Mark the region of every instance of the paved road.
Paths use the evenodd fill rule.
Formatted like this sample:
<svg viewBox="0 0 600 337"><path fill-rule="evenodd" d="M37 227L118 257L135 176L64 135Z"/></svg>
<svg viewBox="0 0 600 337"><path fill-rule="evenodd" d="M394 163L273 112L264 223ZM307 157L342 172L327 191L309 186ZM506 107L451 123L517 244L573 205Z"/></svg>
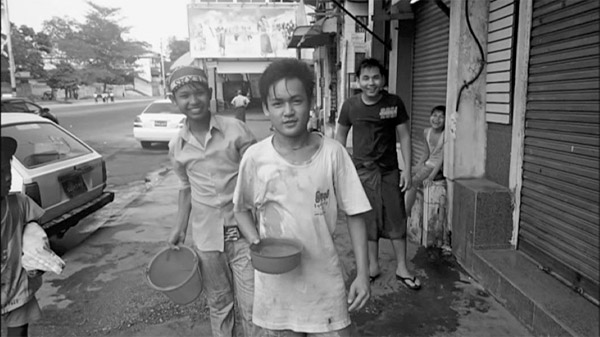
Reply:
<svg viewBox="0 0 600 337"><path fill-rule="evenodd" d="M51 111L56 114L61 125L79 137L103 155L107 163L108 185L109 189L133 183L143 182L148 172L156 170L168 162L166 146L158 146L150 150L142 149L139 143L133 138L132 127L134 119L153 98L149 98L144 100L124 101L112 103L97 103L89 102L80 104L51 106Z"/></svg>

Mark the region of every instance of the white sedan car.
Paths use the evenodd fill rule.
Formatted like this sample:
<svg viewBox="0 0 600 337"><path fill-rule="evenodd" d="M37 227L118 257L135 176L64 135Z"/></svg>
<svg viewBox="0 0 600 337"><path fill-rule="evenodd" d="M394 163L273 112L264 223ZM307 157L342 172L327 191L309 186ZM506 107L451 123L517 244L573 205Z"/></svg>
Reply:
<svg viewBox="0 0 600 337"><path fill-rule="evenodd" d="M107 178L105 163L102 156L74 135L48 119L29 113L1 113L1 135L16 139L17 150L11 163L12 179L10 193L25 193L46 211L39 222L49 236L55 234L61 236L66 230L75 225L82 219L113 201L115 193L105 191Z"/></svg>
<svg viewBox="0 0 600 337"><path fill-rule="evenodd" d="M168 143L179 131L183 127L186 116L180 112L176 105L167 99L160 99L152 102L135 118L133 128L133 134L135 139L140 142L143 148L149 148L153 142L159 142Z"/></svg>

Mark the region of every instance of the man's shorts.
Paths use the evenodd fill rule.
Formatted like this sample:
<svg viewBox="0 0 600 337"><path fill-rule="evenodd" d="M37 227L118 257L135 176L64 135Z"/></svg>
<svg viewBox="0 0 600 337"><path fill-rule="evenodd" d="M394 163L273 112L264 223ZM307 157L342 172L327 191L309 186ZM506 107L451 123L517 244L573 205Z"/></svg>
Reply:
<svg viewBox="0 0 600 337"><path fill-rule="evenodd" d="M37 301L34 297L23 306L22 306L14 310L2 315L2 324L7 327L12 328L19 327L24 325L29 324L41 318L41 310Z"/></svg>
<svg viewBox="0 0 600 337"><path fill-rule="evenodd" d="M367 230L367 239L370 241L376 241L380 238L393 239L391 240L401 239L406 236L406 214L404 202L404 195L399 186L400 181L399 176L399 170L396 169L388 172L381 173L378 168L369 168L359 167L357 171L364 189L373 210L365 213L365 219Z"/></svg>

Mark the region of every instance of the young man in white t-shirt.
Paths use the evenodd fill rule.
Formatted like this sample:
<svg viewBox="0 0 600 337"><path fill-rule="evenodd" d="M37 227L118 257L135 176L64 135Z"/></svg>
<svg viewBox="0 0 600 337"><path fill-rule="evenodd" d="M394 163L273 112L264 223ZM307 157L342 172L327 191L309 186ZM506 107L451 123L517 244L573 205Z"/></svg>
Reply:
<svg viewBox="0 0 600 337"><path fill-rule="evenodd" d="M303 246L300 265L290 272L274 275L255 271L255 283L253 323L263 329L262 335L292 336L317 334L321 336L348 336L352 333L349 311L361 309L370 297L366 228L362 215L371 208L349 154L341 144L316 132L309 132L307 128L314 84L312 73L306 64L296 59L284 59L272 63L262 74L259 84L264 113L270 118L275 134L249 148L242 159L234 196L234 214L245 237L254 244L265 238L281 238L297 240ZM347 213L349 231L356 260L357 274L347 293L342 273L341 265L332 237L336 225L338 208Z"/></svg>

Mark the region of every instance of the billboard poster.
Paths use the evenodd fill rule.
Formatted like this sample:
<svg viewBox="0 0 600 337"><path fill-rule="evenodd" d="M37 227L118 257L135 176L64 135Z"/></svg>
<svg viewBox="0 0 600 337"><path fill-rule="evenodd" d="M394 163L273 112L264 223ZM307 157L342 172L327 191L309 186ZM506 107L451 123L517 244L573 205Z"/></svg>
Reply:
<svg viewBox="0 0 600 337"><path fill-rule="evenodd" d="M192 57L197 58L261 58L284 57L296 57L296 50L286 48L297 24L296 19L297 4L283 4L253 5L246 3L220 4L214 3L196 3L188 6L188 20L190 40L190 52Z"/></svg>

